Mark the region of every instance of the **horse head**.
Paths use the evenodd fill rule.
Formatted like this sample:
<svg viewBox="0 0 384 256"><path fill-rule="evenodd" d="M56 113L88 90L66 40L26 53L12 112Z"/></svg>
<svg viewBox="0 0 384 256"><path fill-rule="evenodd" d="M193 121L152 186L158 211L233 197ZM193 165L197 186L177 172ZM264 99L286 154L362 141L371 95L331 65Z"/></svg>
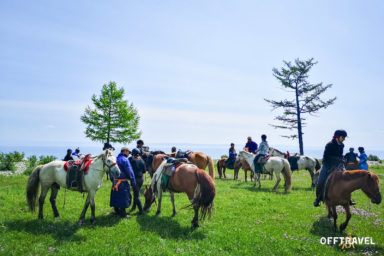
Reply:
<svg viewBox="0 0 384 256"><path fill-rule="evenodd" d="M143 209L145 211L149 210L149 209L155 200L155 194L150 186L146 185L144 192L145 203Z"/></svg>
<svg viewBox="0 0 384 256"><path fill-rule="evenodd" d="M113 150L111 149L106 149L103 153L98 156L99 157L101 157L103 164L103 170L110 173L111 176L116 178L120 176L120 170L118 166L116 161L116 157L113 154ZM108 167L107 171L106 168L106 167Z"/></svg>
<svg viewBox="0 0 384 256"><path fill-rule="evenodd" d="M379 204L380 204L382 199L381 194L379 188L380 180L378 176L372 172L368 172L368 179L364 187L362 187L363 192L370 198L372 203Z"/></svg>

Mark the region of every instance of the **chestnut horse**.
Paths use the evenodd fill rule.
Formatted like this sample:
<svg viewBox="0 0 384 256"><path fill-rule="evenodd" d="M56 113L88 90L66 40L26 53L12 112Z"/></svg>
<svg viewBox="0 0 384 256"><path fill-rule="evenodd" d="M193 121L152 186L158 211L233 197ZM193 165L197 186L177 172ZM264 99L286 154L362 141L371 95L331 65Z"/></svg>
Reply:
<svg viewBox="0 0 384 256"><path fill-rule="evenodd" d="M201 221L205 218L208 213L210 217L213 206L213 202L216 192L213 179L203 170L192 164L180 164L175 170L173 176L170 177L168 189L170 192L170 196L173 208L173 216L176 216L176 210L174 202L174 193L186 193L191 203L191 205L194 209L195 213L192 223L192 228L196 228L199 227L198 220L199 220L198 216L199 208L201 211ZM162 170L167 161L163 160L161 164L153 176L150 187L146 186L144 193L145 200L144 209L145 211L149 210L157 195L158 199L158 206L156 214L158 216L161 212L161 202L163 189L160 184L161 182Z"/></svg>
<svg viewBox="0 0 384 256"><path fill-rule="evenodd" d="M237 180L238 178L238 173L241 167L244 171L245 182L247 182L247 174L248 170L250 172L250 176L251 180L252 181L254 177L254 174L252 170L247 161L243 159L241 160L238 158L237 158L234 165L234 179Z"/></svg>
<svg viewBox="0 0 384 256"><path fill-rule="evenodd" d="M205 170L208 165L209 173L209 174L214 181L215 176L214 171L214 165L213 161L211 157L201 152L193 152L188 155L188 160L192 162L194 164L200 169Z"/></svg>
<svg viewBox="0 0 384 256"><path fill-rule="evenodd" d="M346 221L340 225L340 233L346 228L351 216L349 203L351 199L351 193L356 190L360 189L370 198L372 203L379 204L381 203L381 194L379 188L379 177L372 172L363 170L355 170L353 171L335 171L330 174L328 178L326 186L325 199L325 203L328 210L328 218L333 217L334 219L334 228L337 232L337 217L336 206L341 204L344 208L346 213Z"/></svg>

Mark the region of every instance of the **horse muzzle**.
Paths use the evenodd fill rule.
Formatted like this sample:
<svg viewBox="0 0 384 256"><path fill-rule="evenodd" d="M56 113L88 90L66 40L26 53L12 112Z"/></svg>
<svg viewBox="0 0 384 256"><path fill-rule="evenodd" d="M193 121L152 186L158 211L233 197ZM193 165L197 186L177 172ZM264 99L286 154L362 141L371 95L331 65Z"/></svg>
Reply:
<svg viewBox="0 0 384 256"><path fill-rule="evenodd" d="M380 204L382 200L381 194L379 192L379 194L375 196L375 197L371 199L371 202L376 204Z"/></svg>

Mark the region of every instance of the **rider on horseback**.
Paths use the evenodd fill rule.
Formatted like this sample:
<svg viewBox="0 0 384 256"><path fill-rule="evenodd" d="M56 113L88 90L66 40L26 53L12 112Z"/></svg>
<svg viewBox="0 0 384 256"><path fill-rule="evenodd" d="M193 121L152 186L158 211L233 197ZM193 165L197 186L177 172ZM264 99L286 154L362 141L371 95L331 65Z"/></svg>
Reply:
<svg viewBox="0 0 384 256"><path fill-rule="evenodd" d="M314 206L318 208L320 201L324 200L323 196L323 192L325 181L326 183L327 178L333 171L338 170L344 171L343 152L344 145L343 142L347 136L347 132L344 130L336 130L334 134L333 138L325 147L323 158L322 167L320 173L318 182L316 188L316 199L314 202ZM351 205L356 204L351 201L350 203Z"/></svg>
<svg viewBox="0 0 384 256"><path fill-rule="evenodd" d="M231 142L229 152L229 156L227 160L226 159L226 164L227 168L232 169L234 168L234 165L236 154L237 156L236 151L234 147L235 146L233 142L232 144Z"/></svg>
<svg viewBox="0 0 384 256"><path fill-rule="evenodd" d="M255 153L259 152L258 153L254 160L255 172L256 173L262 173L263 168L263 164L260 164L259 161L260 158L263 157L265 158L267 156L269 148L269 146L266 140L267 138L267 136L263 134L261 137L262 141L259 145L259 147L255 152Z"/></svg>

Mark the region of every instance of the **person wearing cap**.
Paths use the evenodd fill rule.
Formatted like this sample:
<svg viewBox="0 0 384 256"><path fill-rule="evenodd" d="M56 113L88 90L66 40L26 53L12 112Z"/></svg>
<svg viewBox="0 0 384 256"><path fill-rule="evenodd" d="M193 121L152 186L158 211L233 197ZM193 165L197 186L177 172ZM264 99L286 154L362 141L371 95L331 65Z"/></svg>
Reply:
<svg viewBox="0 0 384 256"><path fill-rule="evenodd" d="M138 149L140 153L139 155L142 156L143 154L143 148L144 144L143 140L139 139L137 142L136 148Z"/></svg>
<svg viewBox="0 0 384 256"><path fill-rule="evenodd" d="M343 143L348 133L344 130L336 130L332 139L329 143L326 144L323 156L322 166L316 188L316 199L313 206L318 207L321 200L322 201L324 185L329 174L336 170L344 171L343 152L344 145ZM350 205L354 205L355 204L351 199Z"/></svg>
<svg viewBox="0 0 384 256"><path fill-rule="evenodd" d="M79 154L80 152L80 150L81 149L77 148L76 147L75 152L72 153L72 157L75 159L73 160L78 159L80 158Z"/></svg>
<svg viewBox="0 0 384 256"><path fill-rule="evenodd" d="M368 170L367 158L368 158L364 150L364 147L359 147L358 150L360 154L358 157L359 157L360 161L359 169L365 170L369 171Z"/></svg>
<svg viewBox="0 0 384 256"><path fill-rule="evenodd" d="M105 144L104 142L103 151L107 149L110 149L115 150L115 148L108 142L106 142Z"/></svg>
<svg viewBox="0 0 384 256"><path fill-rule="evenodd" d="M72 150L71 149L67 149L67 153L63 160L64 161L74 160L72 156Z"/></svg>
<svg viewBox="0 0 384 256"><path fill-rule="evenodd" d="M251 153L255 153L256 149L257 151L258 146L256 142L252 141L252 138L250 136L247 138L247 142L245 146L244 150L247 151Z"/></svg>
<svg viewBox="0 0 384 256"><path fill-rule="evenodd" d="M138 149L134 148L131 153L132 155L129 159L130 162L132 167L136 182L136 186L133 187L134 199L131 211L135 210L137 205L139 211L140 216L143 212L142 204L140 200L140 190L142 186L144 180L143 177L146 171L146 166L144 160L142 160L139 156L140 153Z"/></svg>
<svg viewBox="0 0 384 256"><path fill-rule="evenodd" d="M129 185L128 181L129 179L133 190L136 185L136 182L132 167L129 160L128 161L129 150L127 147L123 147L120 154L117 157L117 161L116 161L121 172L120 176L112 181L112 186L110 200L110 206L114 207L115 213L123 218L127 218L128 216L126 212L126 208L130 207L131 201L131 197Z"/></svg>

